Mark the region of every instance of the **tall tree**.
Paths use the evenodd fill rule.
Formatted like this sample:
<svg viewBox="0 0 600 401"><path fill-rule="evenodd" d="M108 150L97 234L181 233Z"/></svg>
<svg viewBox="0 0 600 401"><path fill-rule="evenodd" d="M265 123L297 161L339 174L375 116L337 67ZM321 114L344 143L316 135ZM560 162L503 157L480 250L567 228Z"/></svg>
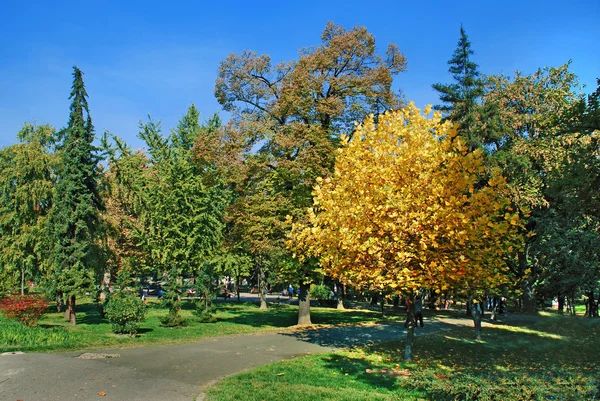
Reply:
<svg viewBox="0 0 600 401"><path fill-rule="evenodd" d="M70 116L67 126L62 133L64 140L59 149L61 162L58 172L55 200L51 215L51 221L55 246L53 252L55 290L63 296L67 304L67 316L72 325L76 324L75 313L76 297L93 288L95 262L93 249L97 231L99 210L103 208L98 188L98 157L93 143L94 131L87 101L88 95L84 85L82 71L73 66L73 82L71 94Z"/></svg>
<svg viewBox="0 0 600 401"><path fill-rule="evenodd" d="M258 55L252 52L230 55L220 66L215 91L218 100L226 110L232 113L233 118L221 133L222 140L226 143L233 138L241 145L240 149L255 146L260 148L254 156L246 153L244 158L249 167L240 177L240 182L258 197L261 193L257 188L264 185L263 180L280 196L286 199L277 215L287 213L297 216L303 215L302 210L311 204L311 191L317 177L330 175L334 160L334 151L338 147L340 133L353 131L353 122L371 113L377 114L399 105L399 98L391 90L393 76L406 69L406 60L395 45L389 45L385 56L378 55L374 38L363 26L348 30L330 22L322 33L320 45L302 50L298 60L272 66L269 55ZM308 263L295 272L301 284L299 324L310 324L309 303L309 286L315 266ZM265 196L272 198L273 193L267 192ZM256 174L256 169L265 170ZM271 220L276 225L281 221ZM259 182L252 182L255 176Z"/></svg>
<svg viewBox="0 0 600 401"><path fill-rule="evenodd" d="M16 283L20 282L20 290L23 295L25 288L25 280L38 281L48 270L47 237L46 233L47 218L52 202L54 190L53 170L56 156L50 151L57 135L52 127L45 125L35 127L28 123L17 135L22 142L0 150L0 267L0 290L13 290Z"/></svg>
<svg viewBox="0 0 600 401"><path fill-rule="evenodd" d="M488 288L493 288L507 281L505 255L517 249L520 220L505 194L505 179L497 172L482 186L479 178L485 171L482 150L469 152L450 123L440 124L440 115L428 118L412 105L401 110L387 113L380 117L378 125L370 117L357 130L352 140L342 139L343 147L337 158L334 176L320 181L314 192L314 207L308 210L309 224L296 223L288 244L300 259L319 257L322 268L335 278L339 278L354 286L364 286L385 291L408 292L409 298L420 288L432 288L442 292L458 285L473 295ZM410 319L406 358L411 359L415 319ZM480 338L481 315L474 316L477 337Z"/></svg>
<svg viewBox="0 0 600 401"><path fill-rule="evenodd" d="M522 309L527 312L534 312L536 307L535 286L541 266L533 260L530 250L536 239L537 226L553 206L553 196L548 189L555 187L555 180L562 175L556 173L570 163L564 163L572 157L573 144L581 142L582 138L569 132L577 109L581 103L581 97L577 92L577 78L569 69L569 63L560 67L540 69L531 75L523 75L517 72L514 78L503 76L488 76L484 105L497 110L496 119L488 121L488 128L493 132L496 139L490 142L486 148L490 155L488 161L492 167L501 169L507 180L513 206L518 210L530 209L525 226L524 243L516 261L510 261L509 266L516 279L519 280L522 293Z"/></svg>
<svg viewBox="0 0 600 401"><path fill-rule="evenodd" d="M446 119L459 124L459 131L463 137L470 151L482 144L481 131L477 129L477 111L480 99L484 92L484 83L478 70L478 65L470 58L474 53L463 26L461 24L459 41L451 59L448 61L449 71L452 75L454 82L450 84L437 83L431 86L440 94L442 105L438 105L434 108L443 112Z"/></svg>
<svg viewBox="0 0 600 401"><path fill-rule="evenodd" d="M139 136L147 145L147 154L133 153L120 140L116 140L119 155L112 159L110 169L115 196L121 199L121 204L117 209L127 210L127 216L116 224L124 228L115 233L119 239L114 245L122 244L128 246L115 249L125 257L123 261L143 271L159 274L169 273L172 285L186 276L197 277L213 260L220 252L223 226L223 211L227 201L227 191L221 178L210 165L194 158L191 148L196 139L202 132L215 130L220 122L217 118L211 118L205 127L198 122L199 113L193 104L168 137L161 136L160 124L150 120L146 123L141 123Z"/></svg>

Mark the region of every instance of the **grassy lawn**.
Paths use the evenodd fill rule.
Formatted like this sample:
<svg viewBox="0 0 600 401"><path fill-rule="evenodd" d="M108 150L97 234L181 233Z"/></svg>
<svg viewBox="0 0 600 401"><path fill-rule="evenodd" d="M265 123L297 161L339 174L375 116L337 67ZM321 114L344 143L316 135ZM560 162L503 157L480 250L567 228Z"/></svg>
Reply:
<svg viewBox="0 0 600 401"><path fill-rule="evenodd" d="M260 367L252 371L227 378L209 390L207 401L284 399L288 401L335 400L538 400L600 400L600 350L598 339L600 335L600 320L576 317L543 316L528 324L498 325L484 329L484 340L479 343L472 341L473 332L472 328L458 328L416 338L415 359L411 364L402 362L404 341L392 342L372 347L304 357Z"/></svg>
<svg viewBox="0 0 600 401"><path fill-rule="evenodd" d="M5 318L0 313L0 352L15 351L40 351L44 352L61 350L84 349L188 342L203 338L223 335L255 333L263 331L282 329L297 324L297 306L282 305L272 305L268 311L260 311L256 304L228 302L216 303L217 311L215 315L219 321L215 323L198 323L192 312L194 305L190 302L184 304L183 316L187 318L189 323L186 327L176 328L161 327L159 319L168 313L156 300L149 300L147 318L136 337L113 334L109 323L101 317L96 306L92 302L83 303L77 307L77 324L74 328L64 321L62 313L50 313L40 321L38 327L29 328ZM379 320L380 314L368 311L341 311L325 308L311 308L313 323L326 325L358 323Z"/></svg>

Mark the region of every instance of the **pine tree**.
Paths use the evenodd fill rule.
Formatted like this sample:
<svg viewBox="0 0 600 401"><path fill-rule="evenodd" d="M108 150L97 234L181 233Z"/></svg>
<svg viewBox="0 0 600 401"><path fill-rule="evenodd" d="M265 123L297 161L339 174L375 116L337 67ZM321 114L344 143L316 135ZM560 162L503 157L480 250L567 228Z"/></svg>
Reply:
<svg viewBox="0 0 600 401"><path fill-rule="evenodd" d="M481 79L477 64L472 61L471 56L475 53L471 49L471 44L462 25L460 27L460 37L457 47L448 63L450 65L449 70L455 82L448 84L437 83L431 86L440 94L441 105L436 105L435 109L443 112L446 119L460 124L459 132L465 140L470 151L480 145L483 139L478 136L475 129L477 118L478 101L484 93L484 81Z"/></svg>
<svg viewBox="0 0 600 401"><path fill-rule="evenodd" d="M64 140L59 150L62 163L58 171L58 182L56 188L55 202L51 217L54 240L55 291L67 302L67 310L65 316L74 326L76 297L93 287L94 271L93 244L98 225L98 211L103 207L98 190L98 177L96 149L93 145L94 132L87 101L88 96L84 86L82 72L75 66L73 74L74 79L71 94L70 116L68 125L62 133Z"/></svg>

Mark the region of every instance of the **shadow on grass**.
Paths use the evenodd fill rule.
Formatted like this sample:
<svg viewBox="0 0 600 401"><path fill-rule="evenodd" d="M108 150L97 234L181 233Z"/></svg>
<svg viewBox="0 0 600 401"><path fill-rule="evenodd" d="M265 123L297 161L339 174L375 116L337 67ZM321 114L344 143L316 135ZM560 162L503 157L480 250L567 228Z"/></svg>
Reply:
<svg viewBox="0 0 600 401"><path fill-rule="evenodd" d="M358 326L346 326L316 329L307 329L290 333L284 333L283 335L295 337L299 340L327 347L336 348L345 348L363 346L370 346L378 343L405 340L407 332L402 322L383 322L376 325ZM424 328L418 328L415 332L415 344L421 343L420 336L425 334L429 334L441 330L452 328L452 325L441 322L427 322Z"/></svg>
<svg viewBox="0 0 600 401"><path fill-rule="evenodd" d="M296 307L285 304L273 304L265 311L260 311L257 305L250 303L222 303L216 305L221 316L218 317L219 321L256 327L266 327L283 328L297 325L298 311ZM375 321L379 319L379 315L368 311L339 311L335 309L323 308L313 308L311 311L311 319L314 324L325 325L355 324Z"/></svg>
<svg viewBox="0 0 600 401"><path fill-rule="evenodd" d="M325 358L325 367L335 372L351 376L356 380L358 380L374 388L384 388L392 391L400 387L397 378L391 375L383 374L380 369L367 360L361 359L339 354L332 354L330 358Z"/></svg>
<svg viewBox="0 0 600 401"><path fill-rule="evenodd" d="M98 305L94 303L88 303L77 306L77 322L85 324L97 324L108 323L106 319L102 317Z"/></svg>

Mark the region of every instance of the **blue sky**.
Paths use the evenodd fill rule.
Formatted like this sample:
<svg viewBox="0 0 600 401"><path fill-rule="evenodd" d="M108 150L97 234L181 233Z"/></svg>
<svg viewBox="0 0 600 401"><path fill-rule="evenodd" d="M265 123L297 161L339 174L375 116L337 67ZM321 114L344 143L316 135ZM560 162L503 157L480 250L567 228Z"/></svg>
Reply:
<svg viewBox="0 0 600 401"><path fill-rule="evenodd" d="M77 65L84 71L93 121L98 135L107 130L124 138L135 147L142 146L137 137L139 120L150 114L156 120L161 120L164 132L173 127L193 101L205 118L220 110L212 92L219 62L231 53L247 50L270 54L274 62L295 59L300 48L317 44L327 20L349 28L361 24L374 34L381 50L393 41L407 57L408 71L396 77L395 86L420 107L438 100L430 85L435 82L449 82L447 62L456 46L460 24L464 25L476 53L474 58L484 74L511 73L515 70L530 73L543 66L558 66L572 59L572 69L586 86L584 92L591 92L600 73L600 0L562 1L402 1L272 1L250 2L197 0L193 1L28 1L6 0L0 14L0 147L13 143L23 122L49 123L62 128L67 122L72 66Z"/></svg>

